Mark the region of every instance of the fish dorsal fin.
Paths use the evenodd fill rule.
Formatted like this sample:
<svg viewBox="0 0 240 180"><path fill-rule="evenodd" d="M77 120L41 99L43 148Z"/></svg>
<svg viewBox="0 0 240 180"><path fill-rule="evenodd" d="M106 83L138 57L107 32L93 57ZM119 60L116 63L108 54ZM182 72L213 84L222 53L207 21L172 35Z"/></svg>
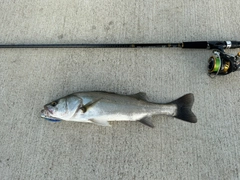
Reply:
<svg viewBox="0 0 240 180"><path fill-rule="evenodd" d="M112 126L107 122L109 121L103 120L94 119L90 119L88 120L97 125L104 126Z"/></svg>
<svg viewBox="0 0 240 180"><path fill-rule="evenodd" d="M130 96L135 98L139 100L143 100L148 101L148 98L145 92L141 92L131 95Z"/></svg>
<svg viewBox="0 0 240 180"><path fill-rule="evenodd" d="M154 128L154 126L152 122L151 123L151 118L149 117L145 117L141 119L138 121L145 125L150 126L148 127Z"/></svg>

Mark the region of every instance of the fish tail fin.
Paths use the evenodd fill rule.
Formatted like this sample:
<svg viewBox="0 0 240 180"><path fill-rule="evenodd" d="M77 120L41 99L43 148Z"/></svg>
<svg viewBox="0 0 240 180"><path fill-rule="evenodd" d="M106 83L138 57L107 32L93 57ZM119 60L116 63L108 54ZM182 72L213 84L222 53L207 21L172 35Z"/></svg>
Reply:
<svg viewBox="0 0 240 180"><path fill-rule="evenodd" d="M197 119L195 115L194 114L191 109L194 101L194 95L190 93L181 97L176 100L171 102L172 103L177 105L177 112L175 116L173 116L184 121L190 122L192 123L196 123L197 121Z"/></svg>

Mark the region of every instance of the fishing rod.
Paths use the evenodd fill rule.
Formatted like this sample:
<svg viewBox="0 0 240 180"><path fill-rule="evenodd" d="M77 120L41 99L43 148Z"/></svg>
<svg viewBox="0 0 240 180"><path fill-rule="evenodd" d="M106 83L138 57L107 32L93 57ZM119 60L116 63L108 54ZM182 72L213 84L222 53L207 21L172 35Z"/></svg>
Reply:
<svg viewBox="0 0 240 180"><path fill-rule="evenodd" d="M124 44L4 44L0 44L0 48L161 48L166 47L170 48L170 47L194 49L206 49L213 50L213 54L208 60L208 73L210 77L214 77L218 75L226 75L230 73L235 71L240 70L240 51L236 56L228 54L223 50L228 49L240 48L240 41L196 41L194 42L171 43L154 43Z"/></svg>

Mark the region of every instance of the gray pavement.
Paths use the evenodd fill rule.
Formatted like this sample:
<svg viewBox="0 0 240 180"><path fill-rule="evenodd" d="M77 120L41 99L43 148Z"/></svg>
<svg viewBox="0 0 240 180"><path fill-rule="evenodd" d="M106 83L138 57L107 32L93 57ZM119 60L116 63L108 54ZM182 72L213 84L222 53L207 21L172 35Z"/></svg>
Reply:
<svg viewBox="0 0 240 180"><path fill-rule="evenodd" d="M22 180L31 179L81 179L85 180L117 179L132 180L147 179L153 180L164 179L184 179L188 180L203 179L240 179L240 120L239 112L240 102L239 79L240 72L236 72L229 75L212 79L207 76L207 61L212 51L202 50L164 49L0 49L0 176L1 180L18 179ZM0 43L138 43L175 42L205 40L240 40L239 1L230 0L226 1L219 0L197 1L193 0L183 1L165 0L161 1L153 0L143 1L113 0L85 0L33 1L21 0L17 1L1 0L0 5ZM76 91L91 91L102 90L125 94L131 94L142 91L147 93L151 101L160 102L168 102L190 92L196 96L193 110L198 118L198 124L192 124L168 117L155 117L153 121L155 128L151 129L137 122L113 122L111 127L102 127L90 124L70 122L51 123L40 118L40 111L43 105L50 101ZM227 51L235 55L240 49Z"/></svg>

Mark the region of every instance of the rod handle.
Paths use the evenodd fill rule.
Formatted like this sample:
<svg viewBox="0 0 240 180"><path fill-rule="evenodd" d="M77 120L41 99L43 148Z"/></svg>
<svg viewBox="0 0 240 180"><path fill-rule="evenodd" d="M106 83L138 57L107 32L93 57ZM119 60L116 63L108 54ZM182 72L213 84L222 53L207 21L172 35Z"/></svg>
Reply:
<svg viewBox="0 0 240 180"><path fill-rule="evenodd" d="M198 41L194 42L183 42L182 44L182 48L186 48L197 49L207 49L208 47L208 42L206 41Z"/></svg>
<svg viewBox="0 0 240 180"><path fill-rule="evenodd" d="M229 49L240 48L240 41L196 41L194 42L183 42L182 44L182 48L200 49L218 49L222 50L225 49Z"/></svg>
<svg viewBox="0 0 240 180"><path fill-rule="evenodd" d="M240 48L240 41L231 41L231 47L229 48Z"/></svg>

